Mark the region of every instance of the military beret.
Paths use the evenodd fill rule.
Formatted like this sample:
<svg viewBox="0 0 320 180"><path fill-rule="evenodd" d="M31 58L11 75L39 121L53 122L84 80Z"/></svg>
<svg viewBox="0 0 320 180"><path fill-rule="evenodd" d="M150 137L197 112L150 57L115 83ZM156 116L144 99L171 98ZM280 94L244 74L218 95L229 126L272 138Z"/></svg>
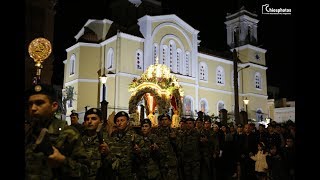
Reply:
<svg viewBox="0 0 320 180"><path fill-rule="evenodd" d="M210 122L211 124L211 119L209 118L204 118L203 122Z"/></svg>
<svg viewBox="0 0 320 180"><path fill-rule="evenodd" d="M141 122L141 126L144 124L149 124L151 127L151 121L148 119L143 119Z"/></svg>
<svg viewBox="0 0 320 180"><path fill-rule="evenodd" d="M194 123L195 119L191 117L187 118L186 117L186 121L193 121Z"/></svg>
<svg viewBox="0 0 320 180"><path fill-rule="evenodd" d="M126 120L129 120L129 116L128 113L127 113L124 111L119 111L114 117L114 123L116 123L117 118L120 117L124 116L128 119Z"/></svg>
<svg viewBox="0 0 320 180"><path fill-rule="evenodd" d="M78 113L77 113L74 112L70 114L70 118L72 116L74 116L78 117Z"/></svg>
<svg viewBox="0 0 320 180"><path fill-rule="evenodd" d="M180 122L186 122L186 117L182 117L180 120Z"/></svg>
<svg viewBox="0 0 320 180"><path fill-rule="evenodd" d="M162 119L165 117L167 117L169 121L170 120L171 120L170 116L167 114L163 114L158 117L158 121L164 120Z"/></svg>
<svg viewBox="0 0 320 180"><path fill-rule="evenodd" d="M95 108L91 108L85 112L84 118L85 120L87 116L91 114L96 114L102 121L102 113L100 109Z"/></svg>
<svg viewBox="0 0 320 180"><path fill-rule="evenodd" d="M46 84L36 84L38 85L34 85L29 89L25 92L25 97L28 98L33 95L38 94L42 94L47 95L50 99L55 101L56 99L57 101L57 92L53 87L53 86Z"/></svg>
<svg viewBox="0 0 320 180"><path fill-rule="evenodd" d="M204 122L209 121L207 122L211 122L210 116L204 116Z"/></svg>

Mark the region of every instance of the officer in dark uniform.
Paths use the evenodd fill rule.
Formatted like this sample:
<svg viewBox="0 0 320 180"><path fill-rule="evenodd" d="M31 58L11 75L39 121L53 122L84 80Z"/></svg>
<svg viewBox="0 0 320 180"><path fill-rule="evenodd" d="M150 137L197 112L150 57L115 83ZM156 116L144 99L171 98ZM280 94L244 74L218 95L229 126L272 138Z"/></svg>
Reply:
<svg viewBox="0 0 320 180"><path fill-rule="evenodd" d="M79 132L72 127L67 125L66 121L55 118L55 113L58 108L58 104L56 92L51 85L38 84L26 91L27 115L29 125L25 126L25 180L42 179L48 179L52 180L59 179L85 179L88 171L88 160Z"/></svg>

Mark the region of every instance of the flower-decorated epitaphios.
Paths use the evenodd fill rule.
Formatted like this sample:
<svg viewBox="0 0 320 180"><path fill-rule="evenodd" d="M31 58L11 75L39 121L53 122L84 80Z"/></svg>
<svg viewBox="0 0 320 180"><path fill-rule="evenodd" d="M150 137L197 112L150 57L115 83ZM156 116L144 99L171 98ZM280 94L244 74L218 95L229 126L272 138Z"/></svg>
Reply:
<svg viewBox="0 0 320 180"><path fill-rule="evenodd" d="M136 111L137 107L136 107L139 102L144 94L149 93L155 98L158 111L159 114L167 113L170 107L170 97L173 96L177 99L177 106L179 107L179 111L181 112L182 106L181 98L183 95L183 90L181 86L178 82L178 79L174 75L170 73L170 69L166 65L157 63L153 65L150 65L146 71L142 74L140 78L134 78L129 86L129 92L132 92L129 102L129 113L133 113Z"/></svg>

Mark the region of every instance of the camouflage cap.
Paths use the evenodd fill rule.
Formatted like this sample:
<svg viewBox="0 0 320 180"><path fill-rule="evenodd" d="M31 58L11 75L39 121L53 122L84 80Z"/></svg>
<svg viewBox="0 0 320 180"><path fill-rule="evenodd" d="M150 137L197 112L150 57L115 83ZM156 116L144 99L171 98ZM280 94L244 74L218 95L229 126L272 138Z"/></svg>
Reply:
<svg viewBox="0 0 320 180"><path fill-rule="evenodd" d="M141 122L141 126L144 124L149 124L151 128L151 121L148 119L143 119Z"/></svg>
<svg viewBox="0 0 320 180"><path fill-rule="evenodd" d="M38 85L34 85L29 89L25 91L25 96L27 99L31 96L37 94L42 94L46 95L52 99L50 100L57 100L57 93L55 89L54 90L53 86L46 84L36 84Z"/></svg>
<svg viewBox="0 0 320 180"><path fill-rule="evenodd" d="M127 119L128 120L129 120L129 116L128 113L127 113L124 111L119 111L114 117L114 123L116 123L116 119L119 117L125 116Z"/></svg>
<svg viewBox="0 0 320 180"><path fill-rule="evenodd" d="M101 120L102 118L102 113L100 109L95 108L91 108L85 112L84 118L85 120L87 116L91 114L96 114Z"/></svg>

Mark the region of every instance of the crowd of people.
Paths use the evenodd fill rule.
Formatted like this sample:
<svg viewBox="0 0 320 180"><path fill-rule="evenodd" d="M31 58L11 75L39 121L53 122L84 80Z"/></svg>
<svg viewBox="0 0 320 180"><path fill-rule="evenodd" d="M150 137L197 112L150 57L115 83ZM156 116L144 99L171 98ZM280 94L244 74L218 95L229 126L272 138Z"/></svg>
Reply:
<svg viewBox="0 0 320 180"><path fill-rule="evenodd" d="M219 122L213 122L206 116L196 118L190 117L181 117L178 126L172 126L172 117L167 114L158 115L158 126L154 127L149 119L141 119L139 129L131 127L128 113L121 111L117 112L113 119L108 119L109 123L103 118L100 108L91 108L85 112L83 125L78 123L79 118L77 113L72 113L70 117L72 122L69 126L66 121L58 119L54 115L58 107L57 97L53 88L47 85L39 84L34 86L27 92L26 97L27 109L25 127L25 176L27 180L44 179L53 179L128 180L224 180L234 179L243 180L295 180L295 123L291 121L280 124L273 121L266 127L261 123L258 128L253 124L223 124Z"/></svg>

